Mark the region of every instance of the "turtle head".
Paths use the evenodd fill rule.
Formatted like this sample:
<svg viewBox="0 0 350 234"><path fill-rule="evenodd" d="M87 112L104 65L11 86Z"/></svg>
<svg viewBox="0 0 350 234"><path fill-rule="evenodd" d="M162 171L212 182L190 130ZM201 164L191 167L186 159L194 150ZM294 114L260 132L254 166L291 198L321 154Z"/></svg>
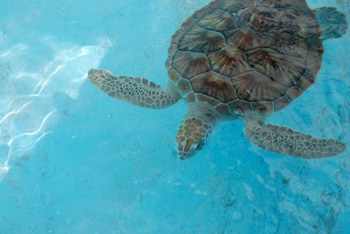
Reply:
<svg viewBox="0 0 350 234"><path fill-rule="evenodd" d="M191 157L203 147L206 141L212 130L212 125L206 123L202 120L198 118L189 118L183 120L180 124L177 131L176 140L178 157L183 160Z"/></svg>

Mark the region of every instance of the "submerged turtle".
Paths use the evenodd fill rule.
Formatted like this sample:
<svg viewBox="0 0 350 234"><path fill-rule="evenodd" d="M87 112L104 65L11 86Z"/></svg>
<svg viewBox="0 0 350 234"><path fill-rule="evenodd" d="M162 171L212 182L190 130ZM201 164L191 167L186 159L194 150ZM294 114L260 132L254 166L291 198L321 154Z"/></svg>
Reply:
<svg viewBox="0 0 350 234"><path fill-rule="evenodd" d="M346 147L344 143L334 139L321 139L292 130L284 126L276 126L263 123L268 114L283 108L313 84L320 68L323 51L322 40L340 37L346 32L348 26L344 14L331 7L325 7L310 9L304 0L215 0L196 12L182 24L172 37L169 53L166 63L169 77L167 88L163 89L158 85L144 78L114 75L107 70L91 69L88 74L91 81L110 96L144 107L155 108L164 108L172 105L182 98L186 101L188 109L178 128L176 138L178 155L181 160L190 157L204 145L215 125L221 120L244 119L244 134L256 145L270 151L307 158L315 158L335 155L344 151Z"/></svg>

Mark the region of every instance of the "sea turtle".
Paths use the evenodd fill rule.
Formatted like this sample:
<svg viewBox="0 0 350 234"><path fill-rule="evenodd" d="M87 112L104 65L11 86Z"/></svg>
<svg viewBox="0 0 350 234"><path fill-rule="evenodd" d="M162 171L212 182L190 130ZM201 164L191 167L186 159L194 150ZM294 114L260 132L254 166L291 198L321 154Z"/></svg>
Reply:
<svg viewBox="0 0 350 234"><path fill-rule="evenodd" d="M320 68L323 51L322 40L340 37L346 32L348 26L345 16L333 7L309 8L305 0L215 0L199 10L186 20L172 36L166 66L170 78L166 89L144 78L114 75L107 70L91 69L87 75L93 83L110 96L144 107L153 108L164 108L172 105L182 98L187 104L188 109L179 126L176 135L177 151L180 159L190 158L196 151L202 148L211 133L214 126L221 120L231 120L239 118L244 119L244 133L251 142L267 150L307 158L314 158L332 156L344 151L346 147L344 143L335 139L321 139L292 130L284 126L277 126L263 123L268 114L283 108L313 84Z"/></svg>

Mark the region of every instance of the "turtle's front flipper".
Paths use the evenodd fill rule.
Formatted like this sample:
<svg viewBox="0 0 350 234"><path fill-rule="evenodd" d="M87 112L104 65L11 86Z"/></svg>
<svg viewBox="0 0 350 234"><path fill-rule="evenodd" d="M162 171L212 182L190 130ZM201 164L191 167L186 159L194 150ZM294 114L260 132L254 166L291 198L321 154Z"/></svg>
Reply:
<svg viewBox="0 0 350 234"><path fill-rule="evenodd" d="M333 156L342 152L347 148L344 143L334 139L321 139L295 131L283 126L275 126L270 124L264 125L252 120L246 120L244 130L246 135L252 142L258 146L267 150L274 151L283 154L288 155L292 155L304 158L318 158L322 157Z"/></svg>
<svg viewBox="0 0 350 234"><path fill-rule="evenodd" d="M322 28L323 33L322 36L323 39L336 38L340 37L344 34L345 34L348 28L348 23L345 15L337 10L336 8L332 7L320 7L320 8L313 9L316 16L316 17Z"/></svg>
<svg viewBox="0 0 350 234"><path fill-rule="evenodd" d="M163 108L171 105L177 102L179 98L175 94L171 94L163 89L158 85L144 78L139 77L119 76L114 75L108 71L97 69L92 69L88 72L88 76L93 83L103 91L107 93L108 95L134 104L139 106L153 108Z"/></svg>

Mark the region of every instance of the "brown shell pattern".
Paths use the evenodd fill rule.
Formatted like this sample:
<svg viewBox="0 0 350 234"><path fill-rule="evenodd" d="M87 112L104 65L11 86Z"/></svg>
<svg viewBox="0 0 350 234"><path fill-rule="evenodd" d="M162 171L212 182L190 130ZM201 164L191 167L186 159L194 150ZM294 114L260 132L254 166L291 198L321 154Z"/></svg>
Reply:
<svg viewBox="0 0 350 234"><path fill-rule="evenodd" d="M170 78L187 102L204 101L212 105L220 112L228 116L242 115L246 112L250 111L269 112L280 109L287 105L309 87L315 80L322 63L323 46L320 37L322 32L313 12L309 9L305 0L215 0L196 12L182 24L173 36L166 64Z"/></svg>

